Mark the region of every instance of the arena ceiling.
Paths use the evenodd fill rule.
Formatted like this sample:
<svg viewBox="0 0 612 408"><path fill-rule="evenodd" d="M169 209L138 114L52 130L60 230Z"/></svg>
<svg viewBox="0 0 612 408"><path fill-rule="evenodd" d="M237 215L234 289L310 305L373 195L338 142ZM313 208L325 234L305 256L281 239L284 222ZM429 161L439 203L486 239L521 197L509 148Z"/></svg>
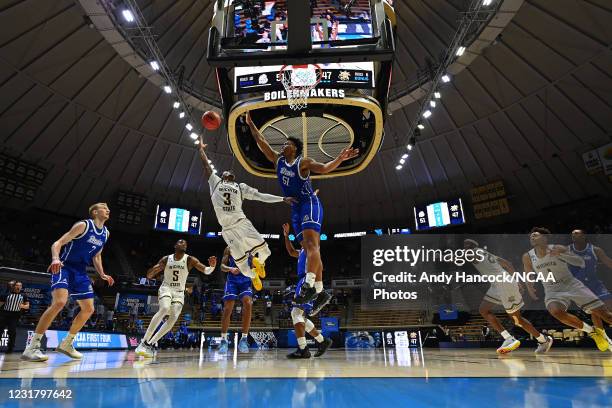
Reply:
<svg viewBox="0 0 612 408"><path fill-rule="evenodd" d="M459 196L468 198L470 187L503 178L510 196L513 215L535 214L538 210L595 195L610 196L610 185L604 177L586 175L581 154L610 141L612 132L612 6L608 0L525 0L498 38L484 49L442 91L443 97L401 172L394 169L407 144L407 126L418 110L417 103L396 103L387 121L385 139L380 152L367 169L358 175L317 182L325 205L326 225L336 229L367 225L412 224L412 204ZM70 215L83 214L89 202L111 200L118 189L146 194L150 201L205 208L207 226L215 225L197 151L171 105L172 101L150 78L140 75L85 16L81 1L4 0L0 5L0 137L3 151L39 163L50 170L35 200L35 206ZM212 13L212 0L139 0L142 12L158 37L158 44L172 70L185 66L185 77L206 104L218 101L216 78L205 59L207 34ZM435 59L449 44L466 0L395 0L398 22L397 56L391 95L404 94L428 58ZM251 177L233 158L223 131L206 135L210 153L218 168L234 168L240 179L266 192L280 192L275 181ZM289 214L272 205L248 204L249 217L268 230L275 229Z"/></svg>

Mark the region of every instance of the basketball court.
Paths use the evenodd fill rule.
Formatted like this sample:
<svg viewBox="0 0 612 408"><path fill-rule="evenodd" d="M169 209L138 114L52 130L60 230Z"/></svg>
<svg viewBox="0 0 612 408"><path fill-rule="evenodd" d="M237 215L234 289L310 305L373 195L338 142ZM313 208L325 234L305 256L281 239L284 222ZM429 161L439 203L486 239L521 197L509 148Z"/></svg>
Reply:
<svg viewBox="0 0 612 408"><path fill-rule="evenodd" d="M130 405L135 407L187 405L196 406L208 398L213 406L263 404L267 406L301 406L330 404L359 405L376 402L404 405L414 403L424 406L446 406L456 404L459 399L475 404L505 404L527 406L608 406L611 397L612 357L602 356L598 351L559 349L542 356L534 355L532 350L521 350L506 356L497 356L492 350L387 350L331 350L323 358L304 361L286 360L285 350L259 350L247 354L222 356L215 352L164 351L151 360L142 360L132 352L87 352L82 361L72 361L63 355L52 354L47 365L23 362L13 356L3 358L0 376L0 385L4 391L11 389L72 389L74 394L70 404ZM5 392L3 406L23 406L23 402L7 400ZM45 406L45 402L38 400L37 405Z"/></svg>
<svg viewBox="0 0 612 408"><path fill-rule="evenodd" d="M612 46L612 7L606 0L11 0L0 6L0 140L0 216L6 226L0 232L0 284L12 290L21 279L36 311L10 310L22 325L0 330L0 369L0 407L430 407L612 407L612 345L609 316L612 261L601 253L612 254L612 225L608 205L612 196ZM82 295L96 294L96 320L76 337L57 325L35 334L34 327L50 302L48 257L61 273L73 245L69 243L65 260L45 249L88 212L92 220L74 241L95 233L87 258L100 253L110 235L93 222L93 202L110 210L114 242L104 249L105 276L98 264L85 270L94 283ZM203 263L204 277L189 275L189 258L173 258L176 285L171 312L154 320L162 307L152 264L183 240ZM222 334L223 299L239 299L252 288L228 293L230 274L247 276L235 258L264 283L253 303L253 324L240 339L239 311ZM231 183L242 206L243 188L235 182L254 187L239 221L221 226L210 198L221 183ZM245 222L248 238L258 242L232 259L234 267L216 267L234 242L225 229ZM486 261L492 276L527 273L543 275L501 288L500 281L459 281L458 274L483 277ZM313 274L307 257L320 249L321 272L310 288L316 296L298 304L298 288ZM450 259L401 258L402 250L449 250ZM325 294L324 289L337 299L309 318L304 306ZM269 244L268 277L248 262L263 254L262 238ZM52 351L64 340L79 347L82 360ZM24 361L20 352L43 351L50 357L46 362ZM148 345L147 325L170 330ZM320 358L303 354L324 344L330 347ZM464 259L469 250L482 251L480 261ZM234 211L228 188L223 211ZM302 276L290 245L303 262ZM283 193L295 184L298 198ZM101 323L106 305L114 313ZM587 237L576 247L576 231Z"/></svg>

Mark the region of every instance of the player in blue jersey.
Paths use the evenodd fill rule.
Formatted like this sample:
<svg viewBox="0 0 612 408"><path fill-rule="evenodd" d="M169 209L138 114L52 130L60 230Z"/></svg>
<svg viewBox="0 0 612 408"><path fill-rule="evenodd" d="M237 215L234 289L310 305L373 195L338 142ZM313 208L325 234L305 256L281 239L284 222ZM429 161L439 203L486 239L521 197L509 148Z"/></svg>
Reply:
<svg viewBox="0 0 612 408"><path fill-rule="evenodd" d="M303 288L299 299L300 303L305 303L316 298L315 305L330 303L330 295L323 290L322 274L323 268L320 252L320 234L323 217L323 206L313 189L310 177L311 173L324 174L332 172L344 161L352 159L358 156L360 150L349 147L344 148L334 160L324 164L310 158L302 157L303 144L301 140L290 136L283 145L280 153L273 150L253 122L248 112L246 121L259 148L268 160L274 163L281 188L285 197L294 197L298 202L292 204L291 221L297 239L305 250L307 255L307 271Z"/></svg>
<svg viewBox="0 0 612 408"><path fill-rule="evenodd" d="M315 340L318 345L318 349L314 357L322 356L332 344L331 339L323 337L321 333L316 329L314 324L308 318L304 319L304 313L313 316L319 312L322 307L316 309L313 301L302 303L298 303L298 299L305 283L306 271L306 254L303 248L298 251L290 241L289 237L290 225L287 223L283 225L283 231L286 250L290 256L298 259L297 264L297 268L298 282L295 289L294 302L291 314L298 344L298 349L286 357L293 359L310 358L311 355L306 342L305 333L309 333Z"/></svg>
<svg viewBox="0 0 612 408"><path fill-rule="evenodd" d="M41 316L30 343L22 355L22 359L30 361L45 361L49 358L41 352L41 339L53 321L67 303L69 294L80 305L80 312L74 319L67 335L55 350L75 359L81 359L83 355L74 349L73 342L74 338L94 312L94 294L90 279L87 274L86 267L92 264L102 280L106 280L111 287L114 283L113 278L105 273L102 263L102 250L109 237L109 231L104 225L109 218L110 211L106 203L96 203L89 208L90 219L79 221L66 233L51 246L52 262L48 269L52 274L51 284L52 296L52 303Z"/></svg>
<svg viewBox="0 0 612 408"><path fill-rule="evenodd" d="M572 244L568 247L571 252L583 258L585 263L584 269L570 265L570 269L571 273L604 302L608 310L612 310L612 294L607 288L597 275L598 260L610 269L612 269L612 260L605 252L602 248L595 246L587 241L587 236L584 230L577 229L571 232ZM602 319L597 315L592 315L593 325L602 330L605 335ZM608 350L612 351L612 341L606 336L609 346Z"/></svg>
<svg viewBox="0 0 612 408"><path fill-rule="evenodd" d="M231 316L236 300L239 299L242 304L242 335L238 345L238 348L241 353L248 353L249 349L248 340L248 335L251 322L253 290L251 279L243 274L242 274L235 261L230 254L230 248L226 246L221 265L221 271L227 274L224 295L223 297L224 305L223 309L221 335L222 339L219 348L219 352L226 353L228 349L228 339L227 339ZM252 267L251 260L249 257L249 266Z"/></svg>

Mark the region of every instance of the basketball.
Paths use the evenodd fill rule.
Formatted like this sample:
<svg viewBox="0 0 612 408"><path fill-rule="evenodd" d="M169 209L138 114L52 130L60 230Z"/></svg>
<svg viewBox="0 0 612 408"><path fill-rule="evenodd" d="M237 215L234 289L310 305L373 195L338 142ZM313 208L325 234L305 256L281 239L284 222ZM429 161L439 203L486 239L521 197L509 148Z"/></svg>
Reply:
<svg viewBox="0 0 612 408"><path fill-rule="evenodd" d="M217 113L213 111L206 111L202 116L202 126L207 130L215 130L219 128L221 124L221 116Z"/></svg>

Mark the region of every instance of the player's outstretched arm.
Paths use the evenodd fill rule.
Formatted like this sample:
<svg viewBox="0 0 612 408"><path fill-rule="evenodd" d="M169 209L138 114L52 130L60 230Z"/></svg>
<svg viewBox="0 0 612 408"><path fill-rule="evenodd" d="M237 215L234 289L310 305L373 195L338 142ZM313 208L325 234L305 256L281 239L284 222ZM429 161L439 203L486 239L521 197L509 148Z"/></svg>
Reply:
<svg viewBox="0 0 612 408"><path fill-rule="evenodd" d="M267 203L273 203L284 202L290 204L297 202L296 198L290 197L283 197L259 192L256 188L251 187L244 183L240 183L239 185L242 195L244 199L259 201Z"/></svg>
<svg viewBox="0 0 612 408"><path fill-rule="evenodd" d="M247 112L246 117L246 122L250 129L251 133L255 140L259 148L269 161L275 164L279 157L279 153L273 150L269 143L265 139L259 130L255 125L252 120L250 116L250 112Z"/></svg>
<svg viewBox="0 0 612 408"><path fill-rule="evenodd" d="M93 257L92 261L95 269L99 275L101 279L106 280L104 281L108 282L109 286L113 286L114 284L114 279L109 275L105 274L102 262L102 256L101 258L102 250L101 250Z"/></svg>
<svg viewBox="0 0 612 408"><path fill-rule="evenodd" d="M358 156L360 150L350 147L345 147L341 152L335 159L327 163L323 164L308 158L303 159L301 162L300 171L311 171L318 174L326 174L331 172L337 168L342 162L352 159Z"/></svg>
<svg viewBox="0 0 612 408"><path fill-rule="evenodd" d="M206 178L210 178L210 177L213 173L213 171L210 165L209 160L205 151L207 144L204 144L202 139L200 139L199 150L200 157L203 165L204 171Z"/></svg>
<svg viewBox="0 0 612 408"><path fill-rule="evenodd" d="M81 235L85 232L86 228L86 221L79 221L73 225L69 231L64 234L56 241L52 244L51 249L52 261L48 269L51 273L55 274L59 273L61 266L64 266L60 260L60 251L62 247L70 242L77 237Z"/></svg>
<svg viewBox="0 0 612 408"><path fill-rule="evenodd" d="M291 257L297 258L299 257L299 253L295 248L289 239L288 234L289 236L290 227L288 223L284 223L282 227L283 229L283 233L284 237L285 247L288 253Z"/></svg>
<svg viewBox="0 0 612 408"><path fill-rule="evenodd" d="M509 261L503 258L497 257L498 262L503 269L510 273L514 273L515 271L515 269L512 263Z"/></svg>
<svg viewBox="0 0 612 408"><path fill-rule="evenodd" d="M159 260L157 264L150 268L146 273L146 275L148 279L152 279L154 278L165 269L168 257L166 256L165 256Z"/></svg>
<svg viewBox="0 0 612 408"><path fill-rule="evenodd" d="M217 262L217 258L214 256L209 257L208 260L209 265L208 267L202 263L196 258L191 255L188 260L188 269L196 268L199 271L207 275L211 274L214 270L216 266Z"/></svg>

